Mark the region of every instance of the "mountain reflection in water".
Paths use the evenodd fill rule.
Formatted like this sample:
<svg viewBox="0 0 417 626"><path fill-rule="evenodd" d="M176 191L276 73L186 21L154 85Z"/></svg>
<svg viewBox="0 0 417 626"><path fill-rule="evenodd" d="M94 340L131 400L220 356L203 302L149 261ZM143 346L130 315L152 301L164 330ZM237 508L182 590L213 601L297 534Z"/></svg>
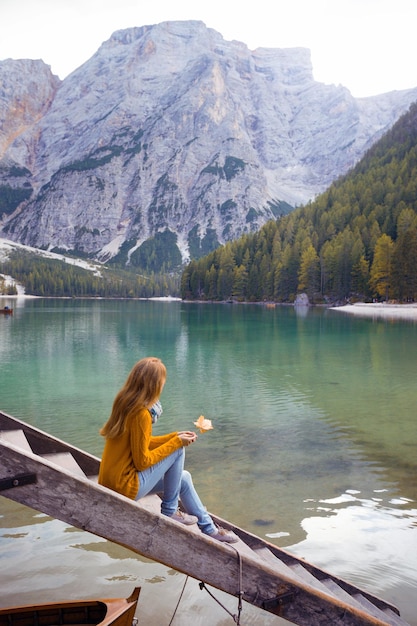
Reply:
<svg viewBox="0 0 417 626"><path fill-rule="evenodd" d="M167 365L168 377L162 398L164 413L156 426L155 433L191 428L200 414L213 421L214 430L200 435L196 446L187 450L186 464L208 509L397 605L412 626L417 626L415 591L417 585L416 470L417 423L416 419L417 323L352 318L329 310L305 310L301 316L293 307L238 306L168 302L17 299L13 319L0 320L0 385L1 409L98 456L104 444L97 432L108 416L115 395L134 362L145 355L159 355ZM0 554L3 567L1 605L62 598L127 596L136 584L144 586L138 609L146 625L169 623L184 583L184 576L113 545L1 498L0 503ZM230 623L230 618L198 589L197 581L187 581L177 620L184 626L210 622L214 626ZM258 613L245 604L245 624L257 623ZM263 615L262 624L280 624L279 618ZM236 599L225 597L226 604L235 613Z"/></svg>

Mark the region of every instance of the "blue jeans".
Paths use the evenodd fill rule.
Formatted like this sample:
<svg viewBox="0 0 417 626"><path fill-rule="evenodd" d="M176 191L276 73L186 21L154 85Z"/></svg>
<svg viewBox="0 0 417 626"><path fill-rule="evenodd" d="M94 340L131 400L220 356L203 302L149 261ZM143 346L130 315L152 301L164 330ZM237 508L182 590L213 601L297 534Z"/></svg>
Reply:
<svg viewBox="0 0 417 626"><path fill-rule="evenodd" d="M158 463L138 473L140 487L135 501L149 494L162 493L161 513L171 517L177 510L179 498L186 512L197 517L199 528L206 534L214 533L216 529L212 519L202 503L194 487L191 475L184 467L184 448L180 448Z"/></svg>

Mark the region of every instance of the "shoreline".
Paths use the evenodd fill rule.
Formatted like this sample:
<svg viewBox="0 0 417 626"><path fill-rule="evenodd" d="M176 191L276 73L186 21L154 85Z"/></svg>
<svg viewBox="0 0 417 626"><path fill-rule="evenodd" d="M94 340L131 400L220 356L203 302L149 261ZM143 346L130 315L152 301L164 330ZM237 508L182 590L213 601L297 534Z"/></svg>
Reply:
<svg viewBox="0 0 417 626"><path fill-rule="evenodd" d="M417 303L403 304L379 303L370 303L358 302L358 303L339 306L329 306L323 305L323 307L333 311L340 312L351 315L372 318L377 318L391 320L406 320L417 321ZM4 299L14 300L23 299L36 299L40 298L51 299L57 298L62 299L73 299L124 300L134 300L176 302L189 302L180 298L170 296L160 297L138 298L127 298L77 297L65 296L65 297L29 295L22 293L12 295L0 294L0 302ZM271 303L260 302L247 304L259 304L265 306L294 306L294 308L305 308L307 312L312 307L308 306L298 307L291 303Z"/></svg>
<svg viewBox="0 0 417 626"><path fill-rule="evenodd" d="M348 314L358 316L372 318L378 318L392 320L406 320L417 321L417 303L405 304L373 303L357 303L355 304L345 305L337 307L329 307L330 310L337 311Z"/></svg>

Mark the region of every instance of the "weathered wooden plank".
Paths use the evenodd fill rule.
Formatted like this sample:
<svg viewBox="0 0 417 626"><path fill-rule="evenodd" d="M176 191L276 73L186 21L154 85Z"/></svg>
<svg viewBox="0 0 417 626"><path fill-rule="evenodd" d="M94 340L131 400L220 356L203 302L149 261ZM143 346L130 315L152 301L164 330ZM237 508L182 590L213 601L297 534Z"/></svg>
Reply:
<svg viewBox="0 0 417 626"><path fill-rule="evenodd" d="M6 430L0 431L0 438L28 451L32 451L28 441L22 429L17 429L13 430Z"/></svg>
<svg viewBox="0 0 417 626"><path fill-rule="evenodd" d="M0 477L6 477L16 473L32 472L37 474L37 484L15 488L3 493L12 499L72 525L113 541L151 559L155 560L233 595L239 594L239 564L235 548L221 543L200 533L191 532L188 528L161 515L156 515L123 496L75 475L33 454L22 455L13 445L4 442L0 461ZM343 603L336 600L329 602L329 596L314 591L307 585L299 584L293 579L279 574L266 563L261 568L258 557L250 558L246 553L242 555L242 573L244 600L303 626L386 626L387 622L371 618L363 611L355 611ZM290 593L292 600L287 604L280 604L279 597Z"/></svg>
<svg viewBox="0 0 417 626"><path fill-rule="evenodd" d="M365 597L361 594L354 594L354 599L359 605L372 615L382 616L383 619L388 620L392 626L407 626L406 622L399 616L391 611L390 609L386 610L379 610L379 613L375 613L375 606Z"/></svg>
<svg viewBox="0 0 417 626"><path fill-rule="evenodd" d="M346 592L340 589L341 593L338 593L338 588L337 584L332 581L333 585L332 587L324 585L325 581L323 578L323 581L319 580L300 563L296 563L288 567L303 580L318 589L320 589L324 592L330 593L332 596L341 598L343 600L347 601L350 596L346 597Z"/></svg>
<svg viewBox="0 0 417 626"><path fill-rule="evenodd" d="M70 452L58 452L60 453L44 454L43 457L53 463L58 465L63 468L68 470L73 473L79 476L86 476L85 474Z"/></svg>
<svg viewBox="0 0 417 626"><path fill-rule="evenodd" d="M371 603L367 601L365 597L358 594L353 595L349 594L339 586L336 582L329 578L322 581L323 585L340 598L353 606L361 607L366 609L368 613L372 615L381 619L384 619L384 616L381 610Z"/></svg>
<svg viewBox="0 0 417 626"><path fill-rule="evenodd" d="M393 615L399 616L399 612L396 607L382 599L356 587L344 580L323 570L304 560L288 552L284 549L276 546L243 529L238 529L243 540L255 551L260 547L266 548L283 563L289 566L295 571L294 565L301 565L303 569L311 573L318 581L331 580L335 582L338 586L349 594L353 596L359 592L370 601L375 606L379 608L383 611L391 611ZM402 621L403 626L408 626L406 622ZM397 624L394 620L392 623Z"/></svg>
<svg viewBox="0 0 417 626"><path fill-rule="evenodd" d="M383 615L384 613L385 618L391 626L409 626L409 625L406 621L401 618L401 616L391 610L392 609L387 608L386 609L382 609Z"/></svg>
<svg viewBox="0 0 417 626"><path fill-rule="evenodd" d="M71 453L83 471L88 476L98 475L100 462L98 458L82 450L44 432L20 420L0 411L0 431L6 431L16 429L21 429L24 433L31 449L34 453L40 455L52 453L67 452Z"/></svg>
<svg viewBox="0 0 417 626"><path fill-rule="evenodd" d="M263 545L261 545L253 548L253 552L266 561L272 565L276 571L280 572L288 576L292 576L297 579L302 579L294 571L292 572L291 568L287 565L270 551L269 548Z"/></svg>

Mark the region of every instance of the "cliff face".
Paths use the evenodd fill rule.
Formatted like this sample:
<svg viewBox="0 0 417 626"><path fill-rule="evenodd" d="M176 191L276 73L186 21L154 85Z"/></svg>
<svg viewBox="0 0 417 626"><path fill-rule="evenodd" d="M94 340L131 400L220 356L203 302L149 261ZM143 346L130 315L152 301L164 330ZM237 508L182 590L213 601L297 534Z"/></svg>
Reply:
<svg viewBox="0 0 417 626"><path fill-rule="evenodd" d="M2 157L17 138L29 130L29 138L32 134L31 131L47 112L54 98L61 81L51 73L50 68L41 61L21 60L8 60L0 62L0 74L1 78L0 89L0 156ZM30 158L35 152L35 140L26 154L21 156L30 165Z"/></svg>
<svg viewBox="0 0 417 626"><path fill-rule="evenodd" d="M3 216L3 236L28 245L76 251L105 261L116 256L137 264L149 241L182 254L182 260L197 256L230 239L261 226L267 220L313 198L361 157L366 149L388 129L417 97L417 89L358 100L353 98L347 89L314 82L308 49L259 49L251 52L243 43L224 41L221 35L198 22L170 22L116 32L90 59L61 83L41 61L5 61L0 63L1 92L0 115L0 212Z"/></svg>
<svg viewBox="0 0 417 626"><path fill-rule="evenodd" d="M38 152L39 128L38 124L48 110L54 98L61 81L51 73L50 68L41 61L21 60L8 60L0 62L0 226L1 219L5 220L21 203L31 197L33 193L31 170ZM14 145L21 145L18 154L13 159Z"/></svg>

